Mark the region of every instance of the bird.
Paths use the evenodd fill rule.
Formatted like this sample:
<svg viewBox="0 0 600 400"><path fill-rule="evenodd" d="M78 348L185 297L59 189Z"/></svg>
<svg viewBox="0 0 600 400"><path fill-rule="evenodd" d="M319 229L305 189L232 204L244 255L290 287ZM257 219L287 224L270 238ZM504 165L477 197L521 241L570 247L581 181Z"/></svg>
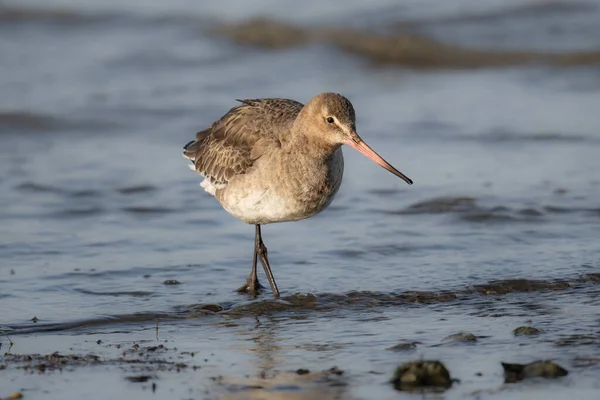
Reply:
<svg viewBox="0 0 600 400"><path fill-rule="evenodd" d="M341 185L344 168L342 145L349 145L388 171L412 185L413 181L382 158L357 134L355 111L351 102L341 94L327 92L316 95L305 104L285 98L236 99L239 103L207 128L197 133L195 138L183 147L183 156L191 161L190 167L204 178L200 184L203 189L215 198L227 212L245 223L255 225L255 241L252 268L247 280L237 291L254 295L264 289L257 277L257 258L261 261L274 297L280 297L280 293L270 267L267 250L262 238L261 226L272 223L296 221L314 216L329 206Z"/></svg>

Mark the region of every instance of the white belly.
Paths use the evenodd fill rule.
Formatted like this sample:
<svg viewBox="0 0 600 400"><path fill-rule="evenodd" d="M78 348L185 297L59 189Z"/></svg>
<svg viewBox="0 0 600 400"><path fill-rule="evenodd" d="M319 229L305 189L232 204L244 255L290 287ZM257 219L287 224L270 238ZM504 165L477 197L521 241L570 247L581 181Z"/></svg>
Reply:
<svg viewBox="0 0 600 400"><path fill-rule="evenodd" d="M293 221L308 217L309 215L303 216L302 210L294 204L296 203L281 196L269 189L261 191L253 191L249 193L242 193L236 196L235 194L229 193L227 201L222 202L223 207L233 216L245 222L252 224L265 224L279 222Z"/></svg>
<svg viewBox="0 0 600 400"><path fill-rule="evenodd" d="M207 192L215 195L225 210L235 217L249 224L265 224L279 222L295 221L313 216L325 209L332 201L340 186L343 174L343 157L341 149L337 150L330 162L327 177L316 182L328 182L323 188L323 184L312 186L310 178L298 184L290 183L294 180L287 179L283 176L279 176L275 179L271 176L264 176L259 169L255 175L241 175L232 180L223 188L209 187L208 183L203 186Z"/></svg>

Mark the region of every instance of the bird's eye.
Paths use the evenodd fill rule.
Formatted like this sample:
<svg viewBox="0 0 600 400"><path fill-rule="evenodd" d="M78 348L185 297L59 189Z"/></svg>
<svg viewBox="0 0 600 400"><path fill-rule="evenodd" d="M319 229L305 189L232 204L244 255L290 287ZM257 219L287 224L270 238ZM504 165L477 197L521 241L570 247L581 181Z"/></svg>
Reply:
<svg viewBox="0 0 600 400"><path fill-rule="evenodd" d="M334 122L334 118L332 117L327 117L326 120L328 123L333 124Z"/></svg>

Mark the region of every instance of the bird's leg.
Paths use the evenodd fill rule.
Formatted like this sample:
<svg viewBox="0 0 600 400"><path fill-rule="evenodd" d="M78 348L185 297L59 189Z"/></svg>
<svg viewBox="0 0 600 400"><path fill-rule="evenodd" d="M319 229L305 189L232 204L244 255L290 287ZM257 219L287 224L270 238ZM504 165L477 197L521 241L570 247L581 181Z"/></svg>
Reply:
<svg viewBox="0 0 600 400"><path fill-rule="evenodd" d="M267 254L267 249L264 244L262 240L260 225L258 223L256 226L256 248L255 250L262 264L272 290L274 297L279 298L280 294L276 283L270 267Z"/></svg>
<svg viewBox="0 0 600 400"><path fill-rule="evenodd" d="M257 274L257 267L258 251L260 236L260 229L257 224L257 228L255 236L255 242L253 259L253 263L251 272L247 279L246 283L236 290L241 293L255 293L259 291L264 288L259 282Z"/></svg>

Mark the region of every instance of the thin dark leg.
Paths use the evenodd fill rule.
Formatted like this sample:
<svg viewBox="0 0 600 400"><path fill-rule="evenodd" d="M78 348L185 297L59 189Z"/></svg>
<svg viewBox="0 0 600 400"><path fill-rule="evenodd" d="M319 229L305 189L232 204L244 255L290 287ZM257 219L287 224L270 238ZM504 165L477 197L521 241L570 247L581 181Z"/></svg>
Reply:
<svg viewBox="0 0 600 400"><path fill-rule="evenodd" d="M259 282L257 274L257 268L258 250L260 241L260 230L258 227L255 237L254 253L253 258L253 263L251 272L247 279L246 283L236 290L239 292L242 293L255 293L259 291L264 288Z"/></svg>
<svg viewBox="0 0 600 400"><path fill-rule="evenodd" d="M256 251L259 258L262 264L274 296L276 298L281 297L276 283L270 267L267 254L267 249L264 244L262 240L260 224L256 224Z"/></svg>

